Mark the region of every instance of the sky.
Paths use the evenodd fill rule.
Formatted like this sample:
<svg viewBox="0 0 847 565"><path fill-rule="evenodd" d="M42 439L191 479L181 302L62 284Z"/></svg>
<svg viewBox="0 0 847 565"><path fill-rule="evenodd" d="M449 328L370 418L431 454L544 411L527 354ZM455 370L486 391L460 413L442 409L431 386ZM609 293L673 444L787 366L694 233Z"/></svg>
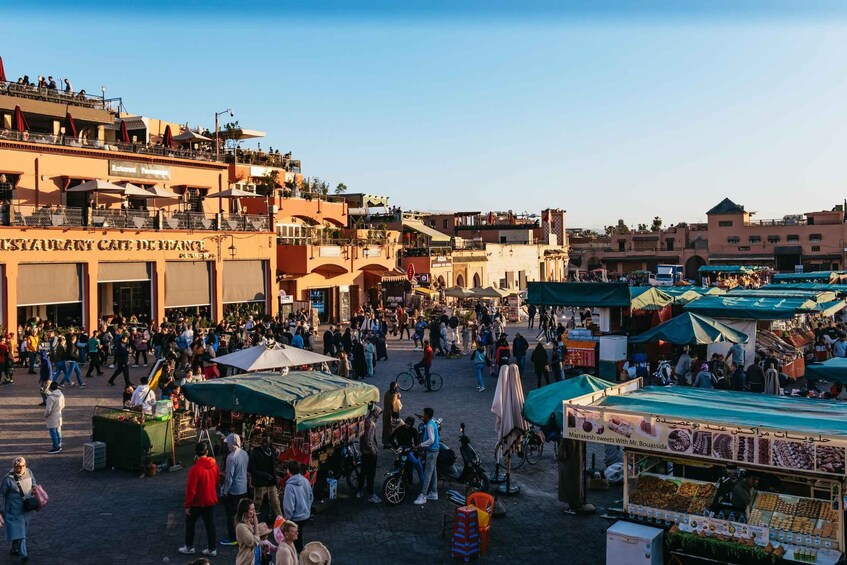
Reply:
<svg viewBox="0 0 847 565"><path fill-rule="evenodd" d="M122 98L128 112L213 129L215 112L231 107L241 126L268 132L261 146L293 152L305 175L347 185L349 191L385 195L406 210L508 210L535 213L548 206L568 210L568 227L601 228L622 219L631 227L659 216L667 223L703 221L707 210L727 196L764 219L834 207L847 197L847 6L836 2L618 1L599 2L390 0L256 1L243 4L213 0L110 2L23 2L3 8L11 21L39 23L5 26L0 51L8 77L47 75L70 78L75 88Z"/></svg>

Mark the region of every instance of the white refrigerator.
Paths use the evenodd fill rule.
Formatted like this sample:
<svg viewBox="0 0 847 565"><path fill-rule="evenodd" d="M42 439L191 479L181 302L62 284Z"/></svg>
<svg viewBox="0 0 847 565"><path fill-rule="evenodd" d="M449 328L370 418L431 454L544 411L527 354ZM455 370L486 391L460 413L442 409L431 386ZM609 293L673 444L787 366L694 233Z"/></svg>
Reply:
<svg viewBox="0 0 847 565"><path fill-rule="evenodd" d="M606 565L663 565L663 530L639 524L623 521L618 521L607 530Z"/></svg>

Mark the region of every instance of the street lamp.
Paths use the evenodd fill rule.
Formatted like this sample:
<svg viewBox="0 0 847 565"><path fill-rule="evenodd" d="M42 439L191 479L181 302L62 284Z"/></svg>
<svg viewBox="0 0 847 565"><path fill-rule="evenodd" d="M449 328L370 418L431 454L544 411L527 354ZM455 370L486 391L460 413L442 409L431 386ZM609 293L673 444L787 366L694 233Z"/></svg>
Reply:
<svg viewBox="0 0 847 565"><path fill-rule="evenodd" d="M229 108L223 111L215 113L215 155L216 161L219 161L219 123L219 116L229 113L230 117L234 117L233 111Z"/></svg>

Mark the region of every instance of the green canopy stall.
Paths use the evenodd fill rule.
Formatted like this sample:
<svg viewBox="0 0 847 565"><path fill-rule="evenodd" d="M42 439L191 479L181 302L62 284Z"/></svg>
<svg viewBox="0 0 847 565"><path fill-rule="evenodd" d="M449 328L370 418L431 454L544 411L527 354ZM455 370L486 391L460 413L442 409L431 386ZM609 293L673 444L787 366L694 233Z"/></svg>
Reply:
<svg viewBox="0 0 847 565"><path fill-rule="evenodd" d="M610 387L614 383L589 375L579 375L579 376L538 388L528 393L523 406L523 417L531 423L541 427L556 425L557 429L562 429L563 421L562 403L567 400Z"/></svg>
<svg viewBox="0 0 847 565"><path fill-rule="evenodd" d="M812 300L818 303L831 301L836 298L836 293L831 290L822 291L818 290L782 289L778 288L758 289L748 289L736 288L728 291L727 296L753 297L762 298L798 298L808 300Z"/></svg>
<svg viewBox="0 0 847 565"><path fill-rule="evenodd" d="M765 285L760 288L763 290L769 290L773 289L780 290L807 290L830 291L838 293L847 293L847 284L831 284L819 282L785 282L783 283L773 283Z"/></svg>
<svg viewBox="0 0 847 565"><path fill-rule="evenodd" d="M528 282L527 287L527 303L538 305L576 307L629 307L631 303L629 287L626 283L563 282Z"/></svg>
<svg viewBox="0 0 847 565"><path fill-rule="evenodd" d="M741 343L747 343L749 339L747 335L713 319L690 312L685 313L659 325L640 335L630 338L630 343L645 343L657 341L665 341L676 344L685 345L702 345L720 342Z"/></svg>
<svg viewBox="0 0 847 565"><path fill-rule="evenodd" d="M806 366L805 375L807 381L822 380L833 383L847 384L847 358L836 357L820 363L814 363Z"/></svg>
<svg viewBox="0 0 847 565"><path fill-rule="evenodd" d="M633 310L638 310L653 311L660 310L674 301L673 297L655 287L649 286L634 286L629 288L630 296L630 308Z"/></svg>
<svg viewBox="0 0 847 565"><path fill-rule="evenodd" d="M736 296L730 294L719 296L706 296L685 306L685 310L715 318L726 319L767 320L789 319L798 314L816 312L816 302L801 298L752 297Z"/></svg>
<svg viewBox="0 0 847 565"><path fill-rule="evenodd" d="M197 404L249 414L282 418L294 422L298 431L305 430L365 415L370 402L378 402L380 398L379 390L371 385L316 371L293 371L284 376L277 373L253 373L248 376L237 376L211 380L200 383L187 384L184 389L186 399Z"/></svg>
<svg viewBox="0 0 847 565"><path fill-rule="evenodd" d="M836 272L832 271L823 271L821 272L799 273L779 273L773 276L773 280L776 282L806 282L811 281L822 282L834 282L843 276Z"/></svg>

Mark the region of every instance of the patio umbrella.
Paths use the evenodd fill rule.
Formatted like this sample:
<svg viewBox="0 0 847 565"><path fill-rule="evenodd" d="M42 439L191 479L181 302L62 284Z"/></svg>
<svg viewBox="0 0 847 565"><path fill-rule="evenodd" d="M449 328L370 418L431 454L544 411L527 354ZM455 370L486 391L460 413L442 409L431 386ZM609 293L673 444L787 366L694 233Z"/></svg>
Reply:
<svg viewBox="0 0 847 565"><path fill-rule="evenodd" d="M467 298L475 296L471 290L456 286L457 287L452 287L445 290L445 296L449 297L458 298Z"/></svg>
<svg viewBox="0 0 847 565"><path fill-rule="evenodd" d="M71 193L76 192L98 192L112 194L124 195L127 189L123 186L118 185L97 179L98 180L90 180L69 189L65 192Z"/></svg>
<svg viewBox="0 0 847 565"><path fill-rule="evenodd" d="M272 346L259 345L214 358L214 363L235 367L248 372L259 371L332 362L337 360L331 357L294 347L276 344Z"/></svg>
<svg viewBox="0 0 847 565"><path fill-rule="evenodd" d="M183 197L181 195L171 191L163 188L156 185L154 185L149 188L144 189L151 193L153 198L181 199Z"/></svg>
<svg viewBox="0 0 847 565"><path fill-rule="evenodd" d="M130 143L130 138L126 124L125 120L121 120L120 127L120 138L123 143Z"/></svg>
<svg viewBox="0 0 847 565"><path fill-rule="evenodd" d="M157 197L153 193L143 188L128 182L124 182L122 185L125 190L124 195L128 197L145 199Z"/></svg>
<svg viewBox="0 0 847 565"><path fill-rule="evenodd" d="M16 106L14 112L13 120L14 130L21 132L28 131L29 127L25 118L19 106Z"/></svg>
<svg viewBox="0 0 847 565"><path fill-rule="evenodd" d="M0 57L0 82L4 82L3 83L7 82L6 76L2 59L2 57Z"/></svg>
<svg viewBox="0 0 847 565"><path fill-rule="evenodd" d="M75 123L71 114L68 111L66 114L65 121L66 133L70 135L73 139L78 137L78 132Z"/></svg>
<svg viewBox="0 0 847 565"><path fill-rule="evenodd" d="M200 134L190 130L186 130L186 131L178 135L173 137L173 141L181 143L190 143L209 142L213 141L213 140Z"/></svg>
<svg viewBox="0 0 847 565"><path fill-rule="evenodd" d="M508 295L507 292L492 286L489 286L484 288L478 289L476 288L472 289L475 295L475 296L487 298L502 298Z"/></svg>
<svg viewBox="0 0 847 565"><path fill-rule="evenodd" d="M264 198L264 196L262 195L236 188L232 188L227 190L216 193L209 194L208 197L215 198L237 198L260 197Z"/></svg>
<svg viewBox="0 0 847 565"><path fill-rule="evenodd" d="M162 143L164 147L172 149L174 148L174 140L169 124L165 129L163 137L163 141Z"/></svg>
<svg viewBox="0 0 847 565"><path fill-rule="evenodd" d="M511 453L527 430L528 426L522 415L524 398L519 369L517 365L501 366L491 410L496 416L495 427L501 452L507 455L507 467L505 489L505 493L510 494L518 492L519 488L511 486L510 477L510 465Z"/></svg>
<svg viewBox="0 0 847 565"><path fill-rule="evenodd" d="M689 312L685 313L659 325L640 335L630 338L630 343L643 343L659 341L665 341L676 344L685 345L699 345L726 342L743 344L749 342L749 336L709 317Z"/></svg>

